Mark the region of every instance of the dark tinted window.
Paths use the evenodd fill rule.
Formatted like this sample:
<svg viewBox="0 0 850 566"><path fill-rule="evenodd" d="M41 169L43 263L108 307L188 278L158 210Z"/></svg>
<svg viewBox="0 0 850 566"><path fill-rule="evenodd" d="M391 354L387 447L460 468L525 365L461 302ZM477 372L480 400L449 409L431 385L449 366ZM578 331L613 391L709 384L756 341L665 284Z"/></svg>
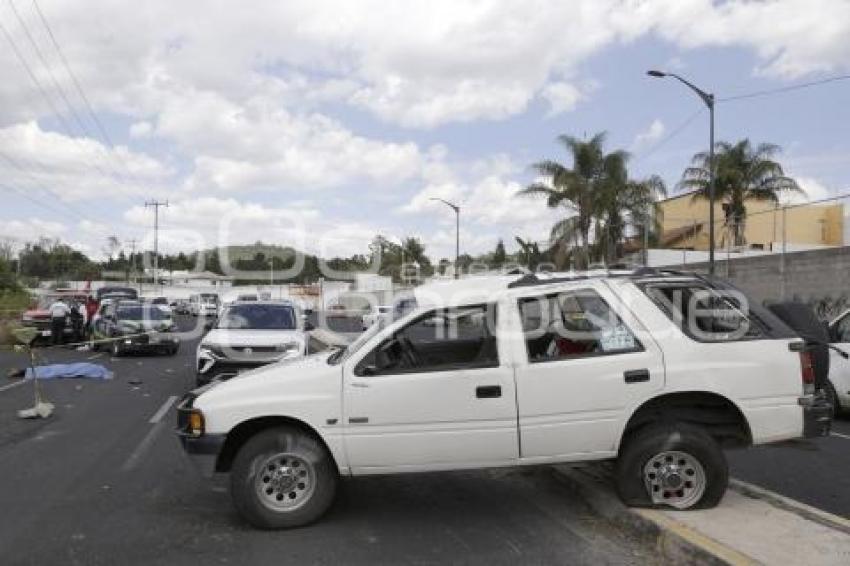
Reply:
<svg viewBox="0 0 850 566"><path fill-rule="evenodd" d="M700 341L720 342L763 337L763 329L755 318L749 315L749 300L740 292L730 289L714 289L695 282L652 284L644 286L644 291L685 334Z"/></svg>
<svg viewBox="0 0 850 566"><path fill-rule="evenodd" d="M291 330L296 328L296 319L294 310L291 306L283 305L267 305L246 303L229 306L224 312L218 323L218 328L229 329L285 330Z"/></svg>
<svg viewBox="0 0 850 566"><path fill-rule="evenodd" d="M495 332L495 305L475 305L471 306L434 310L417 318L381 344L361 362L359 370L366 365L374 366L379 373L387 373L497 367L499 362Z"/></svg>
<svg viewBox="0 0 850 566"><path fill-rule="evenodd" d="M132 306L128 307L118 307L116 318L119 320L130 320L134 321L149 320L163 320L168 319L168 315L162 311L163 310L156 306L149 306L145 307L141 306Z"/></svg>

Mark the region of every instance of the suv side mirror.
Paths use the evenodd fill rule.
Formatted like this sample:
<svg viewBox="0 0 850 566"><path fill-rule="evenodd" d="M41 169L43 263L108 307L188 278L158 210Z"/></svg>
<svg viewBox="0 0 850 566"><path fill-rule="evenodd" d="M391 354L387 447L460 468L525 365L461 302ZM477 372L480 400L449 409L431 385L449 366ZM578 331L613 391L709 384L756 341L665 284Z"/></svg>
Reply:
<svg viewBox="0 0 850 566"><path fill-rule="evenodd" d="M215 323L213 320L207 320L204 324L204 330L208 331L212 329Z"/></svg>
<svg viewBox="0 0 850 566"><path fill-rule="evenodd" d="M309 332L315 330L315 326L312 322L308 321L305 321L303 326L304 330L305 331Z"/></svg>

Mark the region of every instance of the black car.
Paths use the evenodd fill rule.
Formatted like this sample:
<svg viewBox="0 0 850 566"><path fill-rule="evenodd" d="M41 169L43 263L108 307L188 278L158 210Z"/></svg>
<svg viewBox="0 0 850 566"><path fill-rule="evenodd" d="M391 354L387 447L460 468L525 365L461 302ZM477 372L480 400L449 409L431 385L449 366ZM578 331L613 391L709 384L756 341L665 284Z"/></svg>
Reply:
<svg viewBox="0 0 850 566"><path fill-rule="evenodd" d="M132 301L118 301L108 306L95 329L95 347L108 346L113 356L120 356L129 352L153 351L173 355L179 351L180 342L176 327L169 313L156 305Z"/></svg>

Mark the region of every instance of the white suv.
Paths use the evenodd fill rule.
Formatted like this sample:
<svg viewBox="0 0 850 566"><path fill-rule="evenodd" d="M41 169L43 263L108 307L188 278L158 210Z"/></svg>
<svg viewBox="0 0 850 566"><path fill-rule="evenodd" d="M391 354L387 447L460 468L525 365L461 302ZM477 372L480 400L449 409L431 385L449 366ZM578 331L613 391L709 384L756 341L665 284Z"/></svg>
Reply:
<svg viewBox="0 0 850 566"><path fill-rule="evenodd" d="M189 393L178 406L178 432L185 450L206 474L229 472L235 508L252 524L267 528L298 526L315 520L332 504L339 476L431 471L616 459L616 484L622 499L632 506L714 507L725 493L728 472L723 449L829 433L829 405L814 393L811 357L796 334L775 317L723 283L692 275L641 270L628 273L551 277L533 276L474 279L436 284L416 289L417 308L385 328L375 325L346 348L256 370L221 384Z"/></svg>
<svg viewBox="0 0 850 566"><path fill-rule="evenodd" d="M308 350L307 324L303 321L297 308L288 301L252 301L233 303L226 306L215 324L199 343L196 354L196 384L201 387L214 380L226 380L244 371L284 360L290 360L304 356Z"/></svg>

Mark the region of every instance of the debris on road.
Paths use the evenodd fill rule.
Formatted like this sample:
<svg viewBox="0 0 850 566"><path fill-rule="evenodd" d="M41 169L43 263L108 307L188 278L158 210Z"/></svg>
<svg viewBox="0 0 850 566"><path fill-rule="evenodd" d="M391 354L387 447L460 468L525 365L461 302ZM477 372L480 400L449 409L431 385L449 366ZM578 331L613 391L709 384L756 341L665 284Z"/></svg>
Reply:
<svg viewBox="0 0 850 566"><path fill-rule="evenodd" d="M19 418L24 419L47 418L52 414L55 407L51 402L39 401L32 408L20 410L17 414Z"/></svg>

